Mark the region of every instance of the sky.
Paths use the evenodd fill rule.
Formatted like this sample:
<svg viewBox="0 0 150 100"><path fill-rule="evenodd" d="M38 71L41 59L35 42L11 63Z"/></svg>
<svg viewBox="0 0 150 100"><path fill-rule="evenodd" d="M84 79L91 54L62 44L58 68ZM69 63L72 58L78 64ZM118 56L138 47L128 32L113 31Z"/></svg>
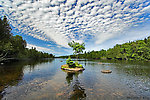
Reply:
<svg viewBox="0 0 150 100"><path fill-rule="evenodd" d="M68 55L73 53L72 48L68 47L68 42L74 41L76 42L83 43L84 41L85 45L86 51L98 50L111 48L117 44L121 44L129 41L133 41L146 38L146 37L150 36L150 0L0 0L0 17L6 15L12 28L12 33L15 35L21 35L27 42L27 48L36 47L37 50L53 54L57 56L64 55Z"/></svg>

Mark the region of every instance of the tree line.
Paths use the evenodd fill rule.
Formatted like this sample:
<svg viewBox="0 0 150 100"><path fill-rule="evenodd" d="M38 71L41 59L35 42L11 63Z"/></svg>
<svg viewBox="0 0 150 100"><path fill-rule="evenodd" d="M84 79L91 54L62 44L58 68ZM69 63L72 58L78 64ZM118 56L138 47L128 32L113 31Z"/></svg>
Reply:
<svg viewBox="0 0 150 100"><path fill-rule="evenodd" d="M92 59L101 59L118 60L133 60L146 61L150 61L150 36L148 37L143 40L139 40L130 42L130 41L126 43L122 44L121 45L117 44L112 48L110 48L107 50L101 49L103 50L97 51L93 51L95 50L87 52L86 51L82 54L78 54L78 58L83 59L81 58ZM72 58L74 58L77 56L75 55L68 55ZM59 56L62 58L66 58L69 56Z"/></svg>
<svg viewBox="0 0 150 100"><path fill-rule="evenodd" d="M36 48L34 48L30 49L26 48L27 44L25 40L20 36L19 35L13 36L13 34L11 32L12 29L11 28L8 21L6 16L4 16L3 20L1 17L0 20L0 61L7 60L5 59L12 58L18 58L16 59L25 58L37 59L42 58L52 58L55 56L52 54L44 53L36 50Z"/></svg>

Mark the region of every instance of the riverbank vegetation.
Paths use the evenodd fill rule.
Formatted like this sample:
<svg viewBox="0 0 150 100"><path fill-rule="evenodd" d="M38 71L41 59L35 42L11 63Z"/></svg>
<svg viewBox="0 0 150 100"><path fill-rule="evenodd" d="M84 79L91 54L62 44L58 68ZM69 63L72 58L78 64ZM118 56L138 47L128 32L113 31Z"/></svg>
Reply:
<svg viewBox="0 0 150 100"><path fill-rule="evenodd" d="M25 40L20 36L19 35L13 36L13 34L11 32L11 28L8 21L6 16L5 15L3 19L0 18L0 62L6 60L11 59L15 59L28 58L33 59L48 58L52 58L55 56L52 54L44 53L36 50L36 48L34 48L30 49L26 48L27 44Z"/></svg>
<svg viewBox="0 0 150 100"><path fill-rule="evenodd" d="M121 44L116 44L113 48L109 48L108 50L101 49L103 50L98 51L94 51L94 50L89 52L85 52L82 54L78 54L78 58L83 59L81 58L92 59L101 59L118 60L126 60L133 61L131 60L144 61L150 61L150 36L148 37L143 40L139 40L130 42L130 41L126 43L119 45ZM68 55L72 58L76 58L75 55ZM66 58L69 56L59 56L62 58Z"/></svg>

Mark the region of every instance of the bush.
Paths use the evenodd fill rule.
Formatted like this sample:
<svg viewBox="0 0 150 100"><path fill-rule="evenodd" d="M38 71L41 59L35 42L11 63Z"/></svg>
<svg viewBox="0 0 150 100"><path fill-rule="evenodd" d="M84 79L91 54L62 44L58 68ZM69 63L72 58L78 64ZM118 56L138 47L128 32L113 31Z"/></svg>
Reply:
<svg viewBox="0 0 150 100"><path fill-rule="evenodd" d="M77 67L78 67L79 64L77 60L75 63L76 68Z"/></svg>
<svg viewBox="0 0 150 100"><path fill-rule="evenodd" d="M72 61L70 55L69 57L66 61L66 62L69 66L70 67L74 67L74 62Z"/></svg>
<svg viewBox="0 0 150 100"><path fill-rule="evenodd" d="M76 61L75 64L76 67L80 68L84 67L82 65L77 62L79 61Z"/></svg>
<svg viewBox="0 0 150 100"><path fill-rule="evenodd" d="M66 63L70 66L68 67L76 68L74 67L82 68L83 66L76 61L75 63L72 61L70 55L69 57L66 61Z"/></svg>
<svg viewBox="0 0 150 100"><path fill-rule="evenodd" d="M83 68L83 67L80 63L78 66L79 68Z"/></svg>

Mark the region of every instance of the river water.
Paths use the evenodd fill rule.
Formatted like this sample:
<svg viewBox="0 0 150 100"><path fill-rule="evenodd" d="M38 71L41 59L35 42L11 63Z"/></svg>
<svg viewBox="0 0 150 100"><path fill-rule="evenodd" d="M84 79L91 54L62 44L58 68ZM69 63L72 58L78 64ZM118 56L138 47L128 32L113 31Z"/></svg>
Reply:
<svg viewBox="0 0 150 100"><path fill-rule="evenodd" d="M92 61L80 59L79 63L83 65L85 69L83 72L74 73L61 70L61 65L66 64L66 59L62 59L56 58L58 59L49 59L38 61L28 61L16 62L9 64L4 65L0 65L0 99L5 100L150 100L150 63L140 62L106 62L98 63L101 61ZM112 73L108 74L101 73L101 70L112 70Z"/></svg>

